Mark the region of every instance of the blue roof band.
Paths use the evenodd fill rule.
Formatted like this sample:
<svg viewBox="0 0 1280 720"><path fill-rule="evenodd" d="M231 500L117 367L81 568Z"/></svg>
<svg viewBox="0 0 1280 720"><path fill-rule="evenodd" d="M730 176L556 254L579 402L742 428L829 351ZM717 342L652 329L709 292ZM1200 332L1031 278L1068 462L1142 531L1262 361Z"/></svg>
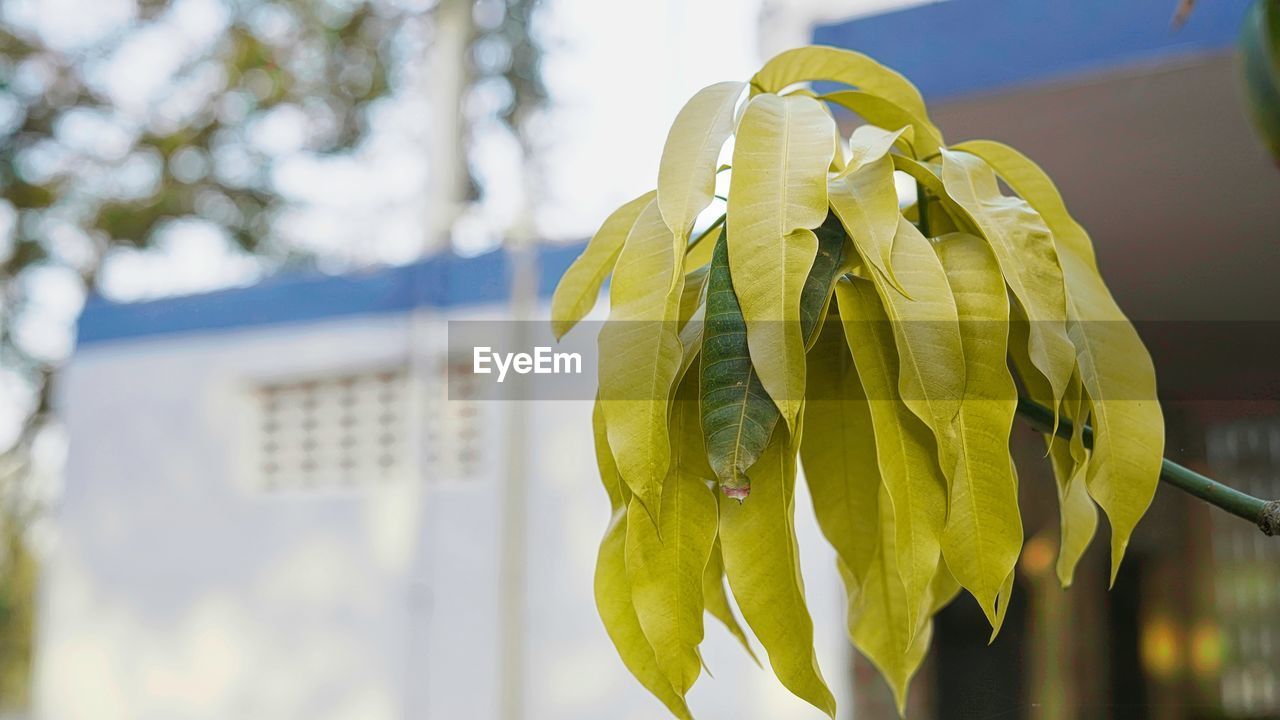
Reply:
<svg viewBox="0 0 1280 720"><path fill-rule="evenodd" d="M1176 0L949 0L817 27L812 35L815 43L852 49L866 54L906 75L930 101L1031 85L1187 55L1228 50L1236 43L1250 0L1216 0L1197 3L1187 23L1177 31L1171 27Z"/></svg>
<svg viewBox="0 0 1280 720"><path fill-rule="evenodd" d="M252 286L137 303L114 303L95 296L87 302L78 322L78 346L147 336L304 322L344 316L403 312L417 308L443 309L500 302L507 298L511 275L506 253L499 250L468 259L444 253L413 264L336 276L309 273L283 274ZM547 298L565 270L582 249L581 243L541 248L538 253L539 295Z"/></svg>

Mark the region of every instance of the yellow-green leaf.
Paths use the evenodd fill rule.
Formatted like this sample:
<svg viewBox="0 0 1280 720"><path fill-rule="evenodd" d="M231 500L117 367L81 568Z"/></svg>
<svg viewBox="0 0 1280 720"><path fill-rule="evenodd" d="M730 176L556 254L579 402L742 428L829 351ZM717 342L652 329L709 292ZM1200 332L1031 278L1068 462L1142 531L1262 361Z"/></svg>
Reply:
<svg viewBox="0 0 1280 720"><path fill-rule="evenodd" d="M794 83L825 80L843 83L888 100L928 122L928 114L919 91L906 78L863 54L849 50L823 46L812 46L785 51L768 61L751 80L753 92L777 92Z"/></svg>
<svg viewBox="0 0 1280 720"><path fill-rule="evenodd" d="M1011 188L1042 214L1054 236L1067 288L1070 338L1076 349L1076 363L1088 397L1086 405L1093 423L1094 441L1086 477L1088 492L1106 513L1111 525L1111 574L1113 582L1133 529L1151 502L1158 482L1164 447L1164 420L1156 394L1156 378L1150 355L1132 325L1118 307L1097 270L1088 236L1066 210L1060 194L1044 172L1028 158L996 142L967 142L964 149L987 160Z"/></svg>
<svg viewBox="0 0 1280 720"><path fill-rule="evenodd" d="M956 233L942 238L934 245L947 271L959 316L966 375L964 397L956 421L959 451L951 478L946 525L942 537L942 552L955 579L973 594L991 623L996 626L996 598L1016 563L1024 540L1009 440L1017 404L1017 391L1008 367L1009 301L998 263L986 243L972 235Z"/></svg>
<svg viewBox="0 0 1280 720"><path fill-rule="evenodd" d="M671 453L668 434L669 404L682 366L683 351L678 332L679 303L683 288L683 243L676 244L663 221L656 202L651 202L639 216L621 252L610 289L611 312L599 336L600 393L607 423L609 443L623 479L656 521L659 514L662 484L670 465Z"/></svg>
<svg viewBox="0 0 1280 720"><path fill-rule="evenodd" d="M759 95L750 101L739 124L733 158L734 174L728 197L727 230L729 259L732 276L752 279L735 288L746 321L752 361L766 391L778 407L789 431L794 432L805 384L804 340L799 321L800 295L817 251L817 239L812 229L824 223L828 207L826 175L834 154L833 121L818 101L802 96Z"/></svg>
<svg viewBox="0 0 1280 720"><path fill-rule="evenodd" d="M893 567L900 577L902 599L906 636L908 640L920 628L925 617L927 590L939 564L946 509L946 480L938 461L935 441L930 432L901 399L898 381L900 375L899 346L894 341L894 326L872 284L862 279L846 279L837 284L836 295L844 333L865 395L869 400L869 409L880 479L889 497L891 525L895 532ZM856 572L857 566L850 564L849 569Z"/></svg>
<svg viewBox="0 0 1280 720"><path fill-rule="evenodd" d="M723 231L723 224L709 229L703 235L696 239L686 253L685 262L685 267L690 270L703 267L710 263L714 247Z"/></svg>
<svg viewBox="0 0 1280 720"><path fill-rule="evenodd" d="M1097 526L1097 511L1087 491L1085 473L1088 465L1077 465L1064 445L1057 443L1051 448L1050 455L1056 481L1060 515L1060 543L1058 559L1055 567L1057 576L1064 590L1072 584L1075 569L1094 536Z"/></svg>
<svg viewBox="0 0 1280 720"><path fill-rule="evenodd" d="M859 115L867 122L880 127L897 127L910 126L913 130L910 144L915 158L919 159L934 156L945 142L937 128L923 118L882 96L860 91L840 91L820 96L819 99L840 105Z"/></svg>
<svg viewBox="0 0 1280 720"><path fill-rule="evenodd" d="M1061 196L1053 182L1041 168L1020 152L1004 144L987 140L974 140L958 144L952 149L969 153L983 159L1008 184L1011 189L1029 203L1041 216L1052 232L1054 240L1060 251L1067 249L1096 270L1096 261L1092 244L1085 230L1069 213Z"/></svg>
<svg viewBox="0 0 1280 720"><path fill-rule="evenodd" d="M755 653L745 631L740 624L731 606L725 586L724 567L718 538L713 546L712 552L704 571L703 580L704 595L707 612L721 622L738 641L756 664L760 665L759 659Z"/></svg>
<svg viewBox="0 0 1280 720"><path fill-rule="evenodd" d="M1063 272L1050 230L1038 213L1023 199L1004 195L1000 192L995 173L983 159L968 153L950 151L943 149L942 179L948 195L966 210L994 251L1006 283L1030 321L1030 356L1033 364L1048 381L1053 391L1055 414L1075 366L1075 349L1067 335L1067 308Z"/></svg>
<svg viewBox="0 0 1280 720"><path fill-rule="evenodd" d="M613 269L627 237L640 214L656 195L655 191L650 191L620 207L608 217L580 255L565 272L557 286L552 298L551 313L553 332L557 339L561 338L589 312L596 302L604 282Z"/></svg>
<svg viewBox="0 0 1280 720"><path fill-rule="evenodd" d="M850 573L847 589L850 605L856 603L878 546L877 507L880 476L871 413L839 319L834 317L826 323L808 357L810 386L804 412L806 432L802 438L800 454L815 513L822 532Z"/></svg>
<svg viewBox="0 0 1280 720"><path fill-rule="evenodd" d="M876 287L893 330L900 360L899 385L903 402L930 427L937 439L943 469L948 475L954 466L954 423L963 396L966 374L956 306L944 269L931 245L910 222L899 216L891 258L895 273L908 294L904 296L877 279Z"/></svg>
<svg viewBox="0 0 1280 720"><path fill-rule="evenodd" d="M703 576L717 533L717 509L715 496L704 474L697 472L706 465L699 424L696 377L690 377L683 381L672 410L671 433L673 452L671 468L662 490L662 508L657 526L650 521L646 510L634 498L628 510L625 559L637 618L664 674L677 694L685 695L697 679L702 664L697 649L703 638Z"/></svg>
<svg viewBox="0 0 1280 720"><path fill-rule="evenodd" d="M847 174L855 172L868 164L884 158L909 128L905 126L895 131L886 130L874 125L865 124L855 128L848 142L849 156L846 169L841 174Z"/></svg>
<svg viewBox="0 0 1280 720"><path fill-rule="evenodd" d="M867 576L862 602L848 609L848 630L853 643L879 670L893 692L900 716L904 713L907 693L910 681L922 662L931 640L931 624L928 619L934 610L947 602L953 593L943 580L932 578L923 600L924 616L920 629L914 632L906 611L913 603L905 589L896 563L900 555L895 547L896 538L901 534L894 529L895 515L886 490L882 485L878 518L868 518L879 527L880 545ZM841 564L841 571L849 583L849 571ZM938 575L945 575L946 567L940 564L937 570Z"/></svg>
<svg viewBox="0 0 1280 720"><path fill-rule="evenodd" d="M1060 518L1060 542L1056 573L1063 588L1069 587L1072 583L1075 568L1096 532L1097 520L1096 509L1086 490L1084 477L1088 462L1088 452L1084 445L1082 429L1086 421L1081 412L1083 387L1078 374L1073 375L1062 404L1062 415L1073 423L1073 432L1069 443L1063 443L1051 435L1044 435L1056 484ZM1052 401L1052 392L1047 383L1032 366L1027 355L1027 327L1024 319L1011 324L1010 341L1010 358L1023 383L1025 391L1030 399L1047 407Z"/></svg>
<svg viewBox="0 0 1280 720"><path fill-rule="evenodd" d="M744 618L766 651L771 666L782 684L798 696L834 718L836 702L822 676L813 645L814 628L806 605L794 527L795 447L789 442L783 425L775 429L773 438L754 468L754 489L749 499L740 503L724 495L720 495L720 540L728 582Z"/></svg>
<svg viewBox="0 0 1280 720"><path fill-rule="evenodd" d="M694 95L679 112L669 132L660 161L657 194L659 207L667 225L682 241L686 240L696 218L711 202L714 195L717 162L724 142L733 131L734 109L746 83L733 81L717 83L704 88Z"/></svg>
<svg viewBox="0 0 1280 720"><path fill-rule="evenodd" d="M653 650L644 636L632 600L632 592L625 565L625 545L627 530L626 489L619 477L608 444L601 404L597 401L593 415L593 423L597 460L602 480L610 497L613 514L599 550L595 574L594 591L598 611L608 634L624 664L643 686L653 694L679 719L690 720L692 716L683 698L675 692L659 667Z"/></svg>
<svg viewBox="0 0 1280 720"><path fill-rule="evenodd" d="M898 292L906 294L892 269L891 258L900 218L897 195L893 179L894 166L891 157L883 156L844 176L829 180L829 200L832 208L846 229L861 257Z"/></svg>

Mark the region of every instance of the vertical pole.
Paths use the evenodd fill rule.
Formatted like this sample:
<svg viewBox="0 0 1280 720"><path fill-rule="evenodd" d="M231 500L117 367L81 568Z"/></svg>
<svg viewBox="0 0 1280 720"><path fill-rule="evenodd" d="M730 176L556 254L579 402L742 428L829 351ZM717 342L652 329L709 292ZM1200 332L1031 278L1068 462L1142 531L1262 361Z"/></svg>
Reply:
<svg viewBox="0 0 1280 720"><path fill-rule="evenodd" d="M425 241L429 250L447 243L450 232L467 201L469 176L465 151L466 139L462 105L471 74L468 54L475 35L472 0L441 0L426 20L432 24L423 79L426 95L429 100L428 157L430 176L427 197Z"/></svg>
<svg viewBox="0 0 1280 720"><path fill-rule="evenodd" d="M502 528L504 535L502 544L500 586L501 618L501 720L520 720L524 716L527 529L528 488L532 475L528 470L531 458L529 437L530 421L527 397L522 394L506 398L506 466L503 481ZM536 250L529 242L508 242L507 253L511 271L510 324L514 348L527 348L530 343L529 325L538 296L538 275Z"/></svg>

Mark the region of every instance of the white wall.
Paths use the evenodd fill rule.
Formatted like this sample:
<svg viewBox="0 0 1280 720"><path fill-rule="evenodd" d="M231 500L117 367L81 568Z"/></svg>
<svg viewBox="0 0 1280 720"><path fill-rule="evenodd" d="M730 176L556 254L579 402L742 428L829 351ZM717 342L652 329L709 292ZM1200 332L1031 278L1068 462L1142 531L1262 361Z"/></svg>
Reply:
<svg viewBox="0 0 1280 720"><path fill-rule="evenodd" d="M351 491L263 494L245 481L246 396L254 381L382 367L415 358L414 438L439 407L440 387L431 383L446 338L443 321L426 314L351 318L307 324L144 339L90 346L79 352L63 377L62 403L71 445L65 496L56 513L57 543L44 573L37 662L36 717L42 720L264 720L497 719L501 666L499 569L504 404L481 402L491 452L476 480L440 483L421 452L402 481ZM595 613L591 587L596 547L609 513L593 462L588 402L539 402L530 406L528 537L521 545L529 583L523 612L526 719L662 718L662 709L629 676L618 661ZM711 718L816 718L821 716L787 694L768 672L755 668L719 625L709 619L705 657L716 678L703 678L690 697L696 712ZM842 598L830 551L818 535L807 498L797 501L803 559L824 668L847 713L850 693Z"/></svg>

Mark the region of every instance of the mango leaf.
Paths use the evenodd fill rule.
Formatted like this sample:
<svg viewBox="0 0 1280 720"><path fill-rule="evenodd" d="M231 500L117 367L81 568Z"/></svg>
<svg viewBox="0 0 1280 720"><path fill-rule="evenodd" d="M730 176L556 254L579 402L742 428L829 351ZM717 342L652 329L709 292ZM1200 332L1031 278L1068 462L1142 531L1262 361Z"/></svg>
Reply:
<svg viewBox="0 0 1280 720"><path fill-rule="evenodd" d="M926 200L928 227L931 236L936 237L952 232L962 231L980 235L978 227L968 211L953 200L948 194L939 175L941 168L937 164L921 162L899 154L892 155L895 170L901 171L915 179L924 191L920 196ZM918 202L903 213L912 215L914 220L919 221L920 206Z"/></svg>
<svg viewBox="0 0 1280 720"><path fill-rule="evenodd" d="M899 221L898 199L893 179L894 166L891 157L882 156L848 175L831 179L828 186L829 200L833 210L845 227L859 254L880 276L888 281L897 292L907 294L892 269L891 256Z"/></svg>
<svg viewBox="0 0 1280 720"><path fill-rule="evenodd" d="M853 173L870 163L884 158L909 128L905 126L895 131L889 131L873 125L865 124L855 128L848 141L849 155L846 169L843 174Z"/></svg>
<svg viewBox="0 0 1280 720"><path fill-rule="evenodd" d="M928 113L920 93L906 78L863 54L844 49L822 46L811 46L786 51L769 60L751 80L752 92L773 93L795 83L825 80L847 84L873 95L880 96L928 122Z"/></svg>
<svg viewBox="0 0 1280 720"><path fill-rule="evenodd" d="M946 479L938 462L934 438L901 398L898 382L901 373L893 325L872 283L859 279L844 279L837 285L836 294L843 330L865 396L870 399L869 409L879 474L890 504L888 518L896 536L890 546L895 556L889 559L902 587L882 579L879 592L893 592L902 608L902 641L899 648L904 648L924 623L927 591L939 564L946 509ZM849 562L847 566L857 580L858 565Z"/></svg>
<svg viewBox="0 0 1280 720"><path fill-rule="evenodd" d="M694 318L697 310L705 301L705 292L710 268L708 264L686 273L679 303L679 321L682 328Z"/></svg>
<svg viewBox="0 0 1280 720"><path fill-rule="evenodd" d="M956 450L954 421L959 411L964 389L966 373L959 327L959 318L945 270L930 244L911 223L899 216L891 259L895 271L908 295L904 297L879 280L875 284L893 331L900 360L899 385L902 400L913 413L927 424L936 437L943 471L949 474L953 468Z"/></svg>
<svg viewBox="0 0 1280 720"><path fill-rule="evenodd" d="M981 158L1021 197L1039 214L1051 231L1060 256L1066 249L1096 270L1096 259L1092 244L1084 228L1072 218L1053 182L1041 168L1020 152L1004 144L987 140L974 140L955 145L953 149Z"/></svg>
<svg viewBox="0 0 1280 720"><path fill-rule="evenodd" d="M670 466L671 452L668 433L669 404L684 358L678 331L679 303L683 288L683 243L676 244L663 221L656 202L651 202L639 216L620 253L610 290L611 313L599 336L600 393L607 423L609 441L622 478L657 523L659 517L663 482Z"/></svg>
<svg viewBox="0 0 1280 720"><path fill-rule="evenodd" d="M924 606L924 619L919 631L908 633L911 626L905 610L913 604L905 590L896 562L900 555L894 545L900 534L894 529L895 515L886 489L882 485L878 521L880 544L866 579L863 603L849 606L848 617L849 634L854 644L879 670L893 692L900 716L904 714L909 684L927 652L931 638L932 626L929 617L953 598L956 587L944 564L939 564L922 601ZM841 570L848 583L848 569L842 566Z"/></svg>
<svg viewBox="0 0 1280 720"><path fill-rule="evenodd" d="M725 586L724 568L719 539L714 543L711 555L704 571L703 580L704 595L707 612L721 622L738 641L756 664L762 666L744 630L740 624L731 606Z"/></svg>
<svg viewBox="0 0 1280 720"><path fill-rule="evenodd" d="M816 341L827 313L837 279L849 270L852 263L856 258L849 247L847 236L838 219L833 215L828 215L827 220L815 232L818 242L818 249L812 266L806 278L800 301L800 321L802 334L806 339L806 349L811 348Z"/></svg>
<svg viewBox="0 0 1280 720"><path fill-rule="evenodd" d="M772 668L783 685L796 695L834 718L837 704L822 676L813 646L814 628L805 601L794 528L795 448L788 438L782 426L778 426L769 445L755 467L755 488L748 502L739 502L722 494L720 501L720 538L726 574L731 590L746 621L766 651Z"/></svg>
<svg viewBox="0 0 1280 720"><path fill-rule="evenodd" d="M608 443L602 404L597 400L593 414L593 424L597 461L602 480L610 497L613 513L599 550L595 572L594 591L598 611L608 634L624 664L637 680L666 706L673 715L684 720L692 720L692 716L683 698L675 692L657 663L655 655L641 628L632 599L632 592L625 564L625 546L627 531L627 513L628 491L618 475Z"/></svg>
<svg viewBox="0 0 1280 720"><path fill-rule="evenodd" d="M551 307L553 334L558 341L591 310L598 298L604 282L613 269L627 237L640 214L654 199L656 192L652 190L622 206L608 217L580 255L564 273L553 295Z"/></svg>
<svg viewBox="0 0 1280 720"><path fill-rule="evenodd" d="M821 95L818 99L837 104L861 116L867 123L884 128L909 126L913 131L909 143L913 157L917 159L930 157L937 154L944 142L939 130L922 117L918 116L884 97L861 91L851 91L847 90Z"/></svg>
<svg viewBox="0 0 1280 720"><path fill-rule="evenodd" d="M777 408L766 392L753 367L747 344L747 327L732 286L726 238L722 236L717 242L709 273L700 374L702 426L708 460L725 495L740 499L745 498L751 490L747 472L755 463L767 444L779 417Z"/></svg>
<svg viewBox="0 0 1280 720"><path fill-rule="evenodd" d="M996 597L1015 566L1022 547L1023 533L1009 440L1017 405L1017 391L1008 367L1009 301L1000 269L993 253L981 239L967 234L951 234L934 244L946 270L959 315L967 382L956 424L960 450L951 478L946 525L942 537L943 556L957 581L974 595L992 625L996 627Z"/></svg>
<svg viewBox="0 0 1280 720"><path fill-rule="evenodd" d="M1051 448L1050 457L1055 476L1060 516L1060 538L1059 555L1055 567L1057 576L1062 587L1067 589L1072 583L1075 569L1092 540L1098 524L1097 511L1086 487L1087 454L1085 464L1079 465L1071 458L1069 449L1060 443Z"/></svg>
<svg viewBox="0 0 1280 720"><path fill-rule="evenodd" d="M1048 434L1044 435L1055 479L1060 514L1060 540L1056 574L1064 590L1071 585L1075 568L1096 532L1097 522L1096 509L1085 488L1085 472L1088 462L1088 452L1084 445L1081 429L1086 420L1081 411L1083 388L1077 372L1072 378L1062 404L1062 415L1073 423L1073 433L1070 443L1064 444ZM1052 392L1047 383L1031 364L1026 350L1028 330L1023 320L1011 323L1010 342L1010 358L1023 383L1024 391L1030 399L1042 405L1052 402Z"/></svg>
<svg viewBox="0 0 1280 720"><path fill-rule="evenodd" d="M995 173L985 161L975 155L943 149L942 179L948 195L967 211L994 251L1007 285L1022 307L1030 322L1030 356L1033 364L1049 382L1054 399L1049 407L1057 409L1075 366L1075 349L1066 333L1067 308L1063 272L1050 230L1038 213L1023 199L1004 195L1000 192Z"/></svg>
<svg viewBox="0 0 1280 720"><path fill-rule="evenodd" d="M1046 174L1028 158L999 143L983 141L966 143L964 149L986 160L1011 188L1041 213L1053 234L1067 289L1070 338L1076 349L1076 364L1087 395L1085 403L1094 426L1094 442L1086 477L1088 493L1106 513L1111 524L1111 575L1113 583L1133 529L1151 502L1158 482L1164 447L1164 421L1156 393L1155 371L1149 354L1133 326L1118 307L1097 270L1088 236L1068 213L1058 191Z"/></svg>
<svg viewBox="0 0 1280 720"><path fill-rule="evenodd" d="M717 163L723 144L733 131L734 110L745 86L743 82L720 82L704 88L694 95L679 112L669 132L660 161L657 192L658 202L663 218L673 234L686 241L696 218L713 200Z"/></svg>
<svg viewBox="0 0 1280 720"><path fill-rule="evenodd" d="M691 376L681 383L672 411L671 430L673 453L671 470L662 488L662 508L657 526L648 520L646 509L633 499L628 509L625 560L637 617L662 671L674 690L683 697L695 682L702 667L698 649L703 637L703 576L717 533L717 509L715 495L700 470L705 465L703 444L698 424L697 379Z"/></svg>
<svg viewBox="0 0 1280 720"><path fill-rule="evenodd" d="M707 439L708 456L724 491L735 497L746 497L750 487L747 472L763 450L779 416L777 408L769 398L754 371L749 355L745 322L733 290L727 253L727 241L722 239L716 249L709 278L701 388L703 431ZM806 338L816 337L814 330L825 313L837 277L845 271L845 235L833 217L817 231L819 249L800 296L800 328Z"/></svg>
<svg viewBox="0 0 1280 720"><path fill-rule="evenodd" d="M747 327L751 358L763 386L778 407L789 431L793 433L805 387L804 344L799 318L800 293L817 251L817 239L812 229L824 223L828 209L826 175L834 154L833 121L818 101L800 96L759 95L750 101L738 127L733 159L734 177L728 194L727 229L729 260L733 276L752 279L735 288Z"/></svg>
<svg viewBox="0 0 1280 720"><path fill-rule="evenodd" d="M832 316L809 353L810 396L805 403L805 433L802 439L800 454L819 527L849 572L846 581L850 607L857 603L878 546L877 513L880 477L871 412L838 318Z"/></svg>
<svg viewBox="0 0 1280 720"><path fill-rule="evenodd" d="M723 231L723 223L716 226L709 228L690 245L685 257L685 267L691 270L709 265L715 245Z"/></svg>

